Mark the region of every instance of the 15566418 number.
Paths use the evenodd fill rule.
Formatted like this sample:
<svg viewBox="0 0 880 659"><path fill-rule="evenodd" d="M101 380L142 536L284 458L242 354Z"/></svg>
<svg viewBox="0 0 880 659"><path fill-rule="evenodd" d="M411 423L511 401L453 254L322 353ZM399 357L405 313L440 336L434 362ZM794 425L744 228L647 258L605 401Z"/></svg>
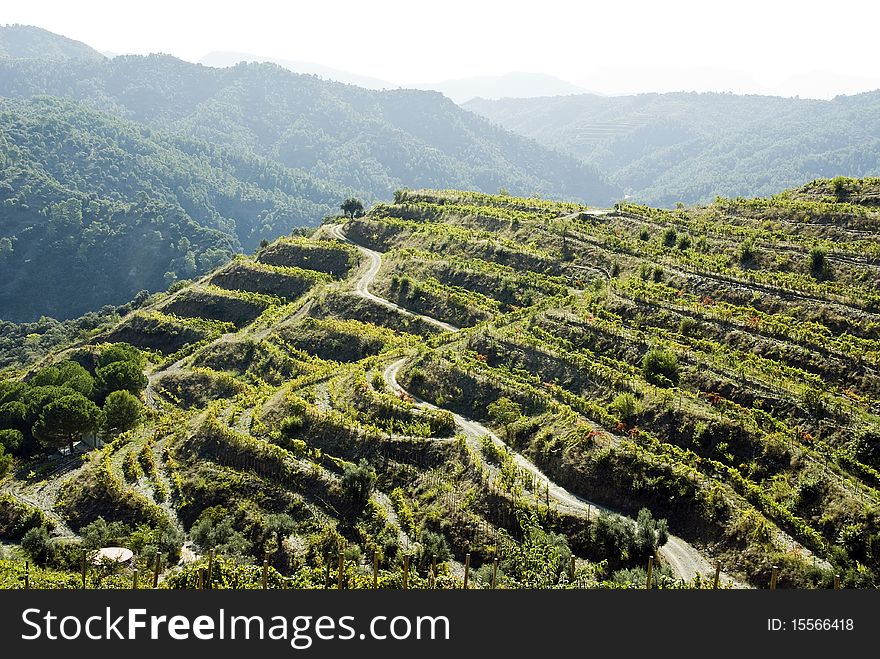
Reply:
<svg viewBox="0 0 880 659"><path fill-rule="evenodd" d="M791 631L852 631L854 628L854 620L850 618L790 618Z"/></svg>

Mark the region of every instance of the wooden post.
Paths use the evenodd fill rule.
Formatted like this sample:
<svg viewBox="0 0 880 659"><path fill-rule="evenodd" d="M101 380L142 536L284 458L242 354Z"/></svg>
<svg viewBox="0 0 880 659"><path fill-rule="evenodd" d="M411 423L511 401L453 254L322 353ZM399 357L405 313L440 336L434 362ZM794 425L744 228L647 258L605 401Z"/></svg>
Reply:
<svg viewBox="0 0 880 659"><path fill-rule="evenodd" d="M497 582L498 558L496 556L493 560L493 570L491 584L491 588L495 590Z"/></svg>
<svg viewBox="0 0 880 659"><path fill-rule="evenodd" d="M720 573L720 562L716 561L715 567L715 571L713 583L713 589L719 589Z"/></svg>
<svg viewBox="0 0 880 659"><path fill-rule="evenodd" d="M338 555L338 589L343 589L343 584L345 562L344 552L340 551Z"/></svg>
<svg viewBox="0 0 880 659"><path fill-rule="evenodd" d="M25 591L30 589L29 562L25 563L24 586Z"/></svg>
<svg viewBox="0 0 880 659"><path fill-rule="evenodd" d="M652 587L652 581L654 562L654 556L650 556L648 559L646 581L646 589L650 590Z"/></svg>
<svg viewBox="0 0 880 659"><path fill-rule="evenodd" d="M468 552L465 557L465 561L464 568L465 571L464 576L464 589L468 589L469 576L470 566L470 553Z"/></svg>
<svg viewBox="0 0 880 659"><path fill-rule="evenodd" d="M374 549L373 556L373 589L378 589L378 566L379 560L378 555L378 551Z"/></svg>
<svg viewBox="0 0 880 659"><path fill-rule="evenodd" d="M88 553L87 550L83 550L82 553L81 578L82 578L82 588L85 589L87 588L87 557Z"/></svg>
<svg viewBox="0 0 880 659"><path fill-rule="evenodd" d="M212 589L212 585L213 563L215 554L214 549L209 550L208 561L207 574L206 585L207 589Z"/></svg>
<svg viewBox="0 0 880 659"><path fill-rule="evenodd" d="M328 552L325 556L325 589L330 589L330 555Z"/></svg>
<svg viewBox="0 0 880 659"><path fill-rule="evenodd" d="M132 589L137 591L138 587L138 578L139 574L137 569L136 567L133 571L132 576Z"/></svg>
<svg viewBox="0 0 880 659"><path fill-rule="evenodd" d="M437 555L432 555L431 577L430 582L431 588L436 587L437 569Z"/></svg>
<svg viewBox="0 0 880 659"><path fill-rule="evenodd" d="M837 574L834 577L834 589L837 590L841 589L840 580L840 576L841 575Z"/></svg>
<svg viewBox="0 0 880 659"><path fill-rule="evenodd" d="M198 571L197 589L201 590L204 589L205 573L205 568L200 567Z"/></svg>
<svg viewBox="0 0 880 659"><path fill-rule="evenodd" d="M569 579L572 584L575 578L576 566L576 558L573 553L570 558L570 562Z"/></svg>
<svg viewBox="0 0 880 659"><path fill-rule="evenodd" d="M403 590L408 588L408 577L409 571L410 559L409 555L405 555L404 558L403 586Z"/></svg>
<svg viewBox="0 0 880 659"><path fill-rule="evenodd" d="M262 572L261 583L262 589L267 589L268 583L268 569L269 565L268 560L264 559L262 568Z"/></svg>
<svg viewBox="0 0 880 659"><path fill-rule="evenodd" d="M776 589L778 578L778 573L779 567L774 565L772 568L771 576L770 589Z"/></svg>
<svg viewBox="0 0 880 659"><path fill-rule="evenodd" d="M158 579L160 571L161 561L161 554L158 550L156 553L154 567L152 586L155 589L158 585Z"/></svg>

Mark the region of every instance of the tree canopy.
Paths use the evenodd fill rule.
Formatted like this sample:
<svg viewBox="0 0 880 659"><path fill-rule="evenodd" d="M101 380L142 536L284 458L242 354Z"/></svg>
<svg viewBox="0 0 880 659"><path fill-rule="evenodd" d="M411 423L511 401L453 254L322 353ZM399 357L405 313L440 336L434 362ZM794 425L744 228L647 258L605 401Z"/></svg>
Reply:
<svg viewBox="0 0 880 659"><path fill-rule="evenodd" d="M66 445L72 455L74 448L74 444L83 434L96 432L102 423L102 412L92 401L77 393L72 393L47 403L33 429L34 435L37 439L49 448L59 448Z"/></svg>

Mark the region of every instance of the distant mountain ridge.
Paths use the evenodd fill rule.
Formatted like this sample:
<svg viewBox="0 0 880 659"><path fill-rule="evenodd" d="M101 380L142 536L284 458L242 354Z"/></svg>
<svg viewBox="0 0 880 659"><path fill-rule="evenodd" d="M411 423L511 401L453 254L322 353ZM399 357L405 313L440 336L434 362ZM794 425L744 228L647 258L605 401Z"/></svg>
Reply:
<svg viewBox="0 0 880 659"><path fill-rule="evenodd" d="M56 60L82 59L95 60L103 60L104 56L84 43L32 26L13 24L0 27L0 58L26 59L33 58Z"/></svg>
<svg viewBox="0 0 880 659"><path fill-rule="evenodd" d="M356 74L315 63L268 57L264 56L233 51L212 51L199 59L198 63L211 67L220 68L229 68L241 62L252 63L269 63L277 65L296 73L308 75L316 75L322 78L374 90L387 89L392 89L400 86L391 82L370 76Z"/></svg>
<svg viewBox="0 0 880 659"><path fill-rule="evenodd" d="M44 94L84 101L102 111L220 145L246 149L290 167L303 169L333 184L352 188L369 201L388 198L399 187L450 187L494 192L503 186L516 194L536 194L605 205L619 196L619 190L606 182L593 167L491 124L483 118L462 109L438 93L412 90L373 91L291 72L272 64L242 64L222 70L190 63L165 55L115 57L111 60L56 63L34 60L0 60L0 90L8 97L25 99Z"/></svg>
<svg viewBox="0 0 880 659"><path fill-rule="evenodd" d="M492 99L513 98L530 98L548 96L561 96L588 92L588 90L569 82L547 74L524 72L511 72L506 74L494 76L489 75L447 80L434 83L417 83L406 86L418 89L439 91L457 103L461 104L476 98Z"/></svg>
<svg viewBox="0 0 880 659"><path fill-rule="evenodd" d="M5 204L0 226L0 318L27 322L45 314L65 319L108 304L122 304L142 289L157 290L176 280L197 276L235 252L253 250L260 242L319 221L349 196L357 196L367 205L390 198L396 189L428 186L556 197L606 206L620 193L589 165L491 124L434 91L398 90L379 92L293 73L273 64L242 64L222 69L193 64L165 55L63 59L0 58L0 117L3 169L0 173L0 199ZM86 281L96 261L103 269L93 282Z"/></svg>
<svg viewBox="0 0 880 659"><path fill-rule="evenodd" d="M708 93L676 93L613 97L582 95L534 99L474 100L463 106L510 129L577 156L596 167L639 202L670 207L679 201L690 203L711 201L716 196L770 195L817 178L874 176L880 173L880 91L825 101L774 97Z"/></svg>

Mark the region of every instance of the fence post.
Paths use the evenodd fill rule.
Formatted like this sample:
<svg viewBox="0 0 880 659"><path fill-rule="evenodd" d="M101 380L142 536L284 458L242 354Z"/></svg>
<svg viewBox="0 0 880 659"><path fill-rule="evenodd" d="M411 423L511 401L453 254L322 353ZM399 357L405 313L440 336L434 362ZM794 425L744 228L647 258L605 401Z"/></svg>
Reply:
<svg viewBox="0 0 880 659"><path fill-rule="evenodd" d="M469 574L470 568L470 553L468 552L465 557L464 571L464 586L463 584L464 589L468 589Z"/></svg>
<svg viewBox="0 0 880 659"><path fill-rule="evenodd" d="M132 575L132 589L137 591L138 587L138 578L139 574L137 568L134 568Z"/></svg>
<svg viewBox="0 0 880 659"><path fill-rule="evenodd" d="M338 589L342 589L343 587L344 570L345 564L345 559L344 552L340 551L338 555Z"/></svg>
<svg viewBox="0 0 880 659"><path fill-rule="evenodd" d="M82 588L85 589L87 588L87 558L88 552L84 549L82 552L81 579L82 577Z"/></svg>
<svg viewBox="0 0 880 659"><path fill-rule="evenodd" d="M374 549L373 556L373 589L378 589L378 564L379 560L378 555L378 551Z"/></svg>
<svg viewBox="0 0 880 659"><path fill-rule="evenodd" d="M152 584L152 588L157 588L158 584L158 579L160 570L161 562L161 554L158 550L156 553L154 567L153 577Z"/></svg>
<svg viewBox="0 0 880 659"><path fill-rule="evenodd" d="M29 590L30 586L29 563L30 562L25 563L24 586L24 590Z"/></svg>
<svg viewBox="0 0 880 659"><path fill-rule="evenodd" d="M498 558L496 556L493 560L493 570L491 584L491 588L495 590L497 582Z"/></svg>
<svg viewBox="0 0 880 659"><path fill-rule="evenodd" d="M719 585L720 575L720 561L716 561L715 567L715 571L713 583L713 589L718 589Z"/></svg>
<svg viewBox="0 0 880 659"><path fill-rule="evenodd" d="M572 584L574 582L576 569L576 558L573 553L570 558L570 571L569 569L570 577L569 579Z"/></svg>
<svg viewBox="0 0 880 659"><path fill-rule="evenodd" d="M212 584L213 564L215 551L212 548L209 552L208 559L207 574L206 585L207 589L212 589Z"/></svg>
<svg viewBox="0 0 880 659"><path fill-rule="evenodd" d="M778 578L778 573L779 567L774 565L772 568L771 576L770 589L776 589Z"/></svg>
<svg viewBox="0 0 880 659"><path fill-rule="evenodd" d="M834 576L834 589L836 590L841 589L840 577L839 573Z"/></svg>
<svg viewBox="0 0 880 659"><path fill-rule="evenodd" d="M652 587L652 581L654 562L654 556L649 556L648 561L647 567L646 584L646 589L650 590Z"/></svg>
<svg viewBox="0 0 880 659"><path fill-rule="evenodd" d="M204 589L205 577L205 568L201 567L198 570L197 589L201 590Z"/></svg>
<svg viewBox="0 0 880 659"><path fill-rule="evenodd" d="M325 557L325 590L330 588L330 554L326 552Z"/></svg>
<svg viewBox="0 0 880 659"><path fill-rule="evenodd" d="M404 558L403 586L403 590L408 588L408 577L409 571L410 559L409 555L405 555Z"/></svg>
<svg viewBox="0 0 880 659"><path fill-rule="evenodd" d="M437 571L437 557L435 553L432 557L431 575L430 584L432 588L436 587Z"/></svg>
<svg viewBox="0 0 880 659"><path fill-rule="evenodd" d="M267 589L268 583L268 569L269 565L268 560L264 558L262 569L262 573L261 582L262 589Z"/></svg>

